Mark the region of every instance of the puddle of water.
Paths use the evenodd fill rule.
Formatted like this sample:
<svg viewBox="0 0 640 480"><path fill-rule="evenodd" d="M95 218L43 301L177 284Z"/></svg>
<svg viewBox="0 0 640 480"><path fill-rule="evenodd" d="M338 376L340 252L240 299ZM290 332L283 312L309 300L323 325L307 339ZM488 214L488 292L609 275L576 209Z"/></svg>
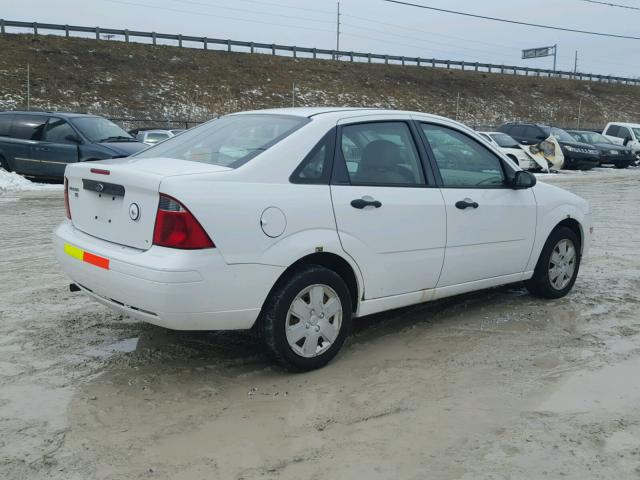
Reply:
<svg viewBox="0 0 640 480"><path fill-rule="evenodd" d="M129 353L134 351L137 349L139 338L137 337L133 337L116 342L112 344L99 346L90 348L83 352L88 356L104 358L108 357L115 353Z"/></svg>
<svg viewBox="0 0 640 480"><path fill-rule="evenodd" d="M640 403L640 384L637 380L640 369L640 358L629 360L594 371L583 371L573 375L557 390L538 406L537 410L559 413L578 413L602 410L609 412L623 412Z"/></svg>

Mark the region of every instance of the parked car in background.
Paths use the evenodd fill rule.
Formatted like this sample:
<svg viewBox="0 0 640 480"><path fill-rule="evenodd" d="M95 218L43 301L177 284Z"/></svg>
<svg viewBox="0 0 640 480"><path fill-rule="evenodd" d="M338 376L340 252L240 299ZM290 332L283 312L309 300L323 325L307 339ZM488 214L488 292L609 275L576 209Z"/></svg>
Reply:
<svg viewBox="0 0 640 480"><path fill-rule="evenodd" d="M609 122L602 133L614 142L622 145L632 150L633 154L637 157L635 158L640 161L640 124L613 122Z"/></svg>
<svg viewBox="0 0 640 480"><path fill-rule="evenodd" d="M508 134L519 142L525 145L535 145L545 140L553 135L556 139L561 147L564 158L564 168L570 169L589 170L599 165L600 161L599 151L590 145L576 141L572 136L562 129L541 124L529 123L507 123L498 128L499 131Z"/></svg>
<svg viewBox="0 0 640 480"><path fill-rule="evenodd" d="M66 216L54 233L54 253L76 288L117 312L157 325L182 330L256 329L275 358L292 371L319 368L336 356L348 333L352 318L512 282L525 281L531 293L544 298L561 298L571 290L591 237L591 209L586 201L555 186L537 182L534 175L518 168L498 150L465 125L441 117L415 112L338 108L300 108L238 113L215 119L128 158L69 166L66 173Z"/></svg>
<svg viewBox="0 0 640 480"><path fill-rule="evenodd" d="M147 145L154 145L175 136L180 133L184 131L183 129L175 129L171 130L159 129L152 129L148 130L140 130L135 136L136 140L146 144Z"/></svg>
<svg viewBox="0 0 640 480"><path fill-rule="evenodd" d="M525 152L521 145L514 139L505 133L499 132L479 132L482 136L491 142L501 150L505 155L511 159L524 170L535 170L540 169L540 166L531 158L529 154Z"/></svg>
<svg viewBox="0 0 640 480"><path fill-rule="evenodd" d="M27 176L62 180L66 165L74 163L112 158L125 157L144 148L143 144L137 141L117 125L102 117L83 114L52 112L0 112L0 166L8 171L12 171Z"/></svg>
<svg viewBox="0 0 640 480"><path fill-rule="evenodd" d="M607 137L601 134L592 131L574 130L568 130L567 132L574 137L577 141L591 145L600 152L600 164L611 164L618 168L626 168L635 163L635 156L630 148L615 143Z"/></svg>

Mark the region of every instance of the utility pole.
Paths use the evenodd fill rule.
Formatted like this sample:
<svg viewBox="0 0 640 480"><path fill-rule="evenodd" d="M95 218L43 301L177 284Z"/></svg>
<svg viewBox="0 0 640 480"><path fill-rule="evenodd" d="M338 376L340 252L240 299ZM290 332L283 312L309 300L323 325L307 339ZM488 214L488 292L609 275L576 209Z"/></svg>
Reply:
<svg viewBox="0 0 640 480"><path fill-rule="evenodd" d="M338 0L337 5L337 14L336 35L336 49L335 60L339 60L339 56L337 53L340 49L340 28L341 24L340 19L341 16L340 11L340 3Z"/></svg>
<svg viewBox="0 0 640 480"><path fill-rule="evenodd" d="M460 94L458 91L456 101L456 112L455 117L456 121L459 121L459 108Z"/></svg>
<svg viewBox="0 0 640 480"><path fill-rule="evenodd" d="M30 65L28 62L27 67L27 111L31 110L30 109Z"/></svg>
<svg viewBox="0 0 640 480"><path fill-rule="evenodd" d="M553 69L554 73L556 72L557 58L557 49L558 45L556 43L554 46L554 56Z"/></svg>
<svg viewBox="0 0 640 480"><path fill-rule="evenodd" d="M574 77L577 73L578 57L578 52L577 49L575 53L574 70Z"/></svg>
<svg viewBox="0 0 640 480"><path fill-rule="evenodd" d="M295 107L295 82L293 82L292 85L292 107Z"/></svg>
<svg viewBox="0 0 640 480"><path fill-rule="evenodd" d="M581 119L581 112L582 98L579 99L578 111L578 115L577 128L580 129Z"/></svg>

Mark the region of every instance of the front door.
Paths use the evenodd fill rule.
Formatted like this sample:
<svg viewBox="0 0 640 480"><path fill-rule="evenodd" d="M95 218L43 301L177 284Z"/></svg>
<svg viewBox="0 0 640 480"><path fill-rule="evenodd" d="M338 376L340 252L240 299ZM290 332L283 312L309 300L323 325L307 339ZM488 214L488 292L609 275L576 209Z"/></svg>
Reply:
<svg viewBox="0 0 640 480"><path fill-rule="evenodd" d="M420 123L436 164L442 183L441 189L446 207L447 219L447 237L444 267L437 287L444 287L509 275L522 273L529 259L535 236L537 203L531 189L515 190L508 186L507 165L496 154L462 131L442 125Z"/></svg>
<svg viewBox="0 0 640 480"><path fill-rule="evenodd" d="M339 237L344 249L356 262L363 274L365 299L385 297L434 288L441 271L444 255L446 220L443 199L438 189L428 182L412 128L409 122L391 119L386 121L351 123L338 128L338 145L331 192Z"/></svg>
<svg viewBox="0 0 640 480"><path fill-rule="evenodd" d="M75 131L65 120L57 118L51 118L47 124L42 142L39 142L33 146L33 158L39 161L40 165L39 170L41 176L60 178L63 177L66 165L70 163L74 163L78 161L78 142L72 140L72 138L79 138Z"/></svg>

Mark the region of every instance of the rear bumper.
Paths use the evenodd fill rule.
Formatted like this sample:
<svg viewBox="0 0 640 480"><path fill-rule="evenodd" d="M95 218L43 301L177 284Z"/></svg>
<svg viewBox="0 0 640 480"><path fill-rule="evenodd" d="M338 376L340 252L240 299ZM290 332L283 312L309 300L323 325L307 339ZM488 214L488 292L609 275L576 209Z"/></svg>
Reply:
<svg viewBox="0 0 640 480"><path fill-rule="evenodd" d="M185 251L155 246L145 251L122 246L95 238L78 230L68 222L64 222L55 230L53 238L56 257L65 272L83 291L97 301L117 312L150 323L175 330L227 330L251 328L257 318L266 295L285 268L258 264L227 265L217 249ZM108 260L108 268L101 267L70 254L80 249Z"/></svg>

